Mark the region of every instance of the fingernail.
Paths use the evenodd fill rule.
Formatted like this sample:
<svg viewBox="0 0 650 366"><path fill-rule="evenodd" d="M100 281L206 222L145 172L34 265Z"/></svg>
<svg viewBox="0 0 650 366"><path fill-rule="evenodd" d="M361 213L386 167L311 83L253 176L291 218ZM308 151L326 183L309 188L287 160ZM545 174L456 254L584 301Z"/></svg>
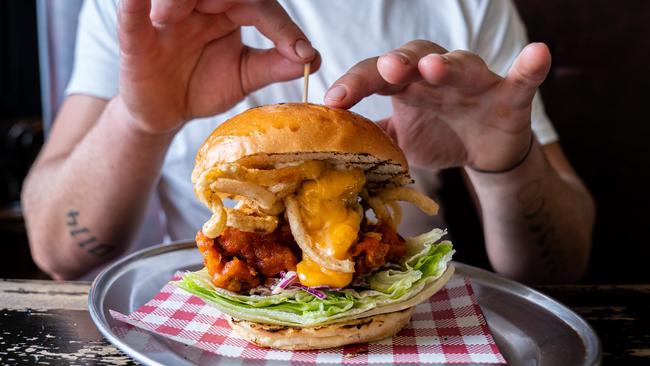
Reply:
<svg viewBox="0 0 650 366"><path fill-rule="evenodd" d="M399 52L391 52L391 56L392 55L398 59L402 64L407 65L410 63L410 59L406 55Z"/></svg>
<svg viewBox="0 0 650 366"><path fill-rule="evenodd" d="M310 43L302 39L299 39L294 45L294 51L298 57L305 59L309 59L313 57L315 52L314 48L312 47Z"/></svg>
<svg viewBox="0 0 650 366"><path fill-rule="evenodd" d="M326 93L326 98L327 100L336 101L340 101L345 98L347 92L345 87L341 85L337 85L333 87Z"/></svg>
<svg viewBox="0 0 650 366"><path fill-rule="evenodd" d="M437 54L437 56L444 62L442 63L449 64L450 62L450 61L448 57L448 56L440 54Z"/></svg>

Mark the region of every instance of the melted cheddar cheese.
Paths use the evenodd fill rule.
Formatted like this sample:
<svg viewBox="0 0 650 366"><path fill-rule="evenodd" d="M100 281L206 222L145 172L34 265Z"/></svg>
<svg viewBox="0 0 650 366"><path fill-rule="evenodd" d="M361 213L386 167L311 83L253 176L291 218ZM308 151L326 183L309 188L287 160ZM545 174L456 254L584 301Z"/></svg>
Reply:
<svg viewBox="0 0 650 366"><path fill-rule="evenodd" d="M348 251L357 238L362 217L361 213L356 209L358 195L365 183L365 177L361 169L347 170L339 170L329 169L324 171L322 175L313 180L305 181L298 193L297 198L301 208L301 214L308 234L320 250L336 259L351 259ZM343 287L349 284L352 280L352 273L345 273L324 269L303 254L303 259L297 266L297 272L301 283L306 286L320 286Z"/></svg>
<svg viewBox="0 0 650 366"><path fill-rule="evenodd" d="M308 257L304 256L302 261L297 264L296 269L300 283L306 286L312 287L321 286L329 286L335 288L339 288L347 286L352 281L353 273L347 273L332 271L324 268L310 260Z"/></svg>

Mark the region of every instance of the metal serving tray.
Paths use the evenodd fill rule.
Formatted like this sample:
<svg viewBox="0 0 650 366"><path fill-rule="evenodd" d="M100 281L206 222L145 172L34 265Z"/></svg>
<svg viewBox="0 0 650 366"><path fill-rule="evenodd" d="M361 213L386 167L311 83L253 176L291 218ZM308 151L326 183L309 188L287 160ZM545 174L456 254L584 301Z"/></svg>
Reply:
<svg viewBox="0 0 650 366"><path fill-rule="evenodd" d="M519 283L502 278L490 272L456 262L456 275L470 277L476 296L497 344L510 365L598 365L601 359L601 345L594 331L583 319L566 307L549 297ZM148 333L136 338L119 338L118 329L124 325L110 316L109 308L128 315L151 299L178 270L196 270L202 267L202 258L194 243L186 241L152 247L135 253L116 262L98 275L91 287L88 303L90 315L100 331L111 343L136 360L147 365L194 365L198 363L223 364L247 364L246 360L206 354L200 350ZM287 365L282 361L269 361L266 365ZM260 361L254 361L250 364L260 365Z"/></svg>

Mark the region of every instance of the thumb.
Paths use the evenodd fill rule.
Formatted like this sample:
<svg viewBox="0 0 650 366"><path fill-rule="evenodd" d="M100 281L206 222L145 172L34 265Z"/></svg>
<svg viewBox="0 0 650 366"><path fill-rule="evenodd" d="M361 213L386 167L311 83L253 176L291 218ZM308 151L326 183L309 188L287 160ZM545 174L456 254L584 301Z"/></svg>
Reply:
<svg viewBox="0 0 650 366"><path fill-rule="evenodd" d="M515 108L524 108L529 106L538 88L546 77L550 69L551 61L551 56L548 47L542 43L532 43L525 47L514 62L504 81L505 95L511 106Z"/></svg>
<svg viewBox="0 0 650 366"><path fill-rule="evenodd" d="M392 140L396 143L398 143L398 141L397 134L391 119L389 118L384 118L386 119L379 120L377 123Z"/></svg>
<svg viewBox="0 0 650 366"><path fill-rule="evenodd" d="M273 83L278 82L292 80L302 76L304 72L304 64L295 62L285 57L275 48L263 50L248 47L244 46L243 54L241 62L241 71L242 89L246 95L256 90ZM321 62L320 54L317 54L311 62L310 69L312 74L319 69Z"/></svg>

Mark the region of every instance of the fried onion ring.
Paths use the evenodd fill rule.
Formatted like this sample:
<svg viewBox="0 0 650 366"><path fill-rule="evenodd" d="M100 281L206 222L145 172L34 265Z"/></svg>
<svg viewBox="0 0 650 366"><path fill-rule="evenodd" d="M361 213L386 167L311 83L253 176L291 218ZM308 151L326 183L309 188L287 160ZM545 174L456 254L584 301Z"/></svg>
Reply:
<svg viewBox="0 0 650 366"><path fill-rule="evenodd" d="M376 217L379 221L389 223L392 227L392 219L390 214L384 202L379 198L375 196L370 196L368 192L364 188L360 194L363 199L373 211Z"/></svg>
<svg viewBox="0 0 650 366"><path fill-rule="evenodd" d="M210 219L203 225L202 230L203 234L207 237L213 239L217 237L222 233L226 226L227 216L226 210L224 209L223 204L221 200L217 195L213 195L212 199L212 203L210 206L211 210L213 213Z"/></svg>
<svg viewBox="0 0 650 366"><path fill-rule="evenodd" d="M284 198L284 197L297 191L302 184L301 180L296 179L296 180L289 182L276 183L268 187L269 191L276 195L280 199Z"/></svg>
<svg viewBox="0 0 650 366"><path fill-rule="evenodd" d="M262 207L254 200L247 197L235 196L235 199L250 207L254 211L265 215L276 216L282 213L285 209L284 202L280 200L276 201L271 208L267 209Z"/></svg>
<svg viewBox="0 0 650 366"><path fill-rule="evenodd" d="M254 214L251 210L245 210L226 208L227 216L227 226L232 227L247 232L262 233L267 234L273 232L277 227L279 219L275 216Z"/></svg>
<svg viewBox="0 0 650 366"><path fill-rule="evenodd" d="M235 171L235 174L239 180L251 181L266 186L270 186L278 183L282 183L314 179L321 174L326 165L324 161L311 160L295 165L273 168L275 169L261 169L249 168L242 166L238 166Z"/></svg>
<svg viewBox="0 0 650 366"><path fill-rule="evenodd" d="M404 201L412 203L426 214L430 216L437 215L439 207L437 203L430 198L411 188L405 187L396 187L394 188L388 188L380 192L379 193L379 197L384 201Z"/></svg>
<svg viewBox="0 0 650 366"><path fill-rule="evenodd" d="M391 215L391 225L393 229L395 229L400 225L402 218L402 209L400 205L397 201L389 201L384 203L389 206L391 210L392 214Z"/></svg>
<svg viewBox="0 0 650 366"><path fill-rule="evenodd" d="M270 211L273 207L277 200L276 196L271 192L265 188L257 184L228 178L219 178L210 184L211 191L247 198L254 201L258 207L266 211Z"/></svg>
<svg viewBox="0 0 650 366"><path fill-rule="evenodd" d="M285 201L287 217L291 231L298 245L305 255L320 266L330 270L348 273L354 273L354 262L349 260L341 260L335 259L320 250L309 236L305 227L301 216L299 204L294 196L288 196Z"/></svg>
<svg viewBox="0 0 650 366"><path fill-rule="evenodd" d="M297 164L267 169L250 168L236 163L226 164L220 164L208 170L213 176L213 180L217 178L226 178L252 182L265 186L271 186L280 183L289 183L294 181L298 181L314 179L321 174L326 165L324 161L312 160Z"/></svg>

